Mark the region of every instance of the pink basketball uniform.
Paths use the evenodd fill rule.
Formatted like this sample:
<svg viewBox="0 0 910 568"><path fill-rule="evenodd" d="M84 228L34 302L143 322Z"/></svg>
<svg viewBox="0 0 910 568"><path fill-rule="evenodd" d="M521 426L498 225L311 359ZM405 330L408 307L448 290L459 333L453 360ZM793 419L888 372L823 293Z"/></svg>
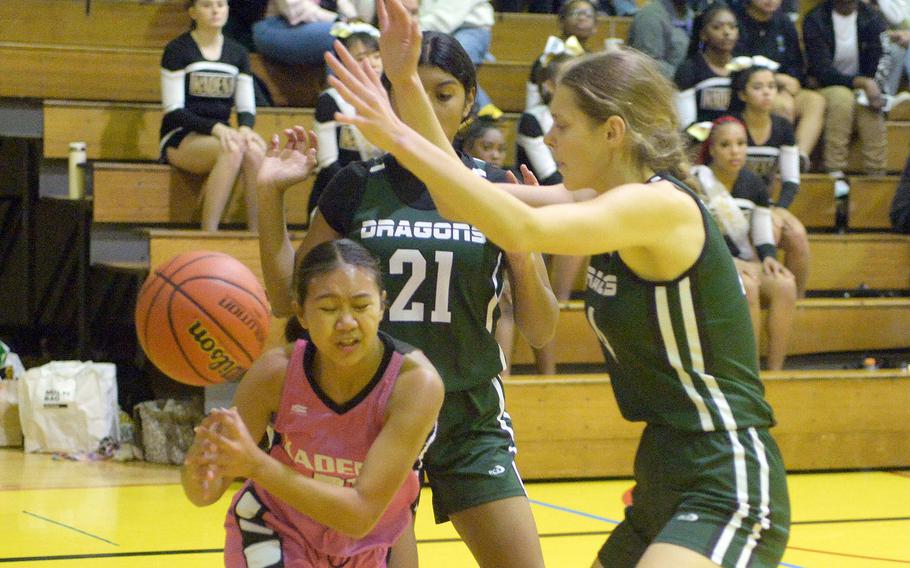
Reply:
<svg viewBox="0 0 910 568"><path fill-rule="evenodd" d="M386 348L382 362L375 376L361 392L345 404L339 405L326 395L310 374L316 347L304 340L297 340L287 371L278 412L274 422L274 435L270 455L303 475L330 484L349 487L354 484L371 446L383 427L387 404L398 376L405 355L412 348L380 333ZM389 549L410 522L419 490L417 471L412 471L394 497L376 526L363 539L354 539L330 528L291 507L254 482L248 481L234 497L226 519L225 563L229 568L304 567L338 567L355 568L385 566Z"/></svg>

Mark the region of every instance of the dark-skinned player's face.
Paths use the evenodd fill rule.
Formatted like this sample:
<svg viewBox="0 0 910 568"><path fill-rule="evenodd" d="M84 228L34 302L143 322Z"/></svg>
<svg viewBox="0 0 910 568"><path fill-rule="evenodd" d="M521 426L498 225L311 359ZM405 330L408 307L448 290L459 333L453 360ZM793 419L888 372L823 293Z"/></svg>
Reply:
<svg viewBox="0 0 910 568"><path fill-rule="evenodd" d="M435 66L423 65L418 68L418 73L424 89L428 96L436 116L449 140L454 140L460 126L474 102L474 92L466 93L462 84L453 75Z"/></svg>

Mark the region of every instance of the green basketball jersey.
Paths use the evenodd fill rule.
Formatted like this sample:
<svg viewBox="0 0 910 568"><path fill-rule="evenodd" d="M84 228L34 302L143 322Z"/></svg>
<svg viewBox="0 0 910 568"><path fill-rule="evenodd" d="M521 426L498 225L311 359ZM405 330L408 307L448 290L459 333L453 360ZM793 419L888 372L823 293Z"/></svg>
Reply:
<svg viewBox="0 0 910 568"><path fill-rule="evenodd" d="M489 241L483 233L468 224L452 222L440 216L432 202L419 208L402 197L409 189L393 186L388 169L396 169L394 180L400 179L401 167L386 160L369 161L365 190L351 217L345 236L359 242L380 259L388 296L387 313L381 328L394 337L421 349L440 372L448 391L462 391L488 381L504 369L504 357L493 335L499 316L498 301L502 291L505 256L501 249ZM473 165L478 175L486 175L482 162Z"/></svg>
<svg viewBox="0 0 910 568"><path fill-rule="evenodd" d="M673 281L659 282L646 281L632 272L616 252L593 256L587 273L586 316L601 344L617 401L623 416L630 420L666 425L686 431L722 431L754 426L771 426L774 421L771 409L764 399L764 390L759 378L754 336L745 292L723 236L700 200L679 182L670 179L697 200L704 222L707 239L699 258L687 272Z"/></svg>

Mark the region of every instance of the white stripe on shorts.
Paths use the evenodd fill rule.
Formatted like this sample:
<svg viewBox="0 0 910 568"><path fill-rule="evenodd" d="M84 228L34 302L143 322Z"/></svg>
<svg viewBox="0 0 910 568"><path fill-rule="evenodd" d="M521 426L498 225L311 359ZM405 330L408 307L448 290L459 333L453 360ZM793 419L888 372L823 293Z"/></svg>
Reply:
<svg viewBox="0 0 910 568"><path fill-rule="evenodd" d="M747 568L753 552L761 537L761 531L770 529L770 511L769 507L770 497L770 479L768 462L764 445L761 441L755 428L751 426L748 431L755 448L756 456L759 466L760 488L759 520L754 525L736 565L736 568Z"/></svg>
<svg viewBox="0 0 910 568"><path fill-rule="evenodd" d="M743 520L747 517L750 508L748 490L748 482L745 455L745 449L739 440L737 431L729 431L728 435L733 449L733 457L737 507L730 520L724 528L720 538L712 552L710 559L721 566L737 530L742 527Z"/></svg>

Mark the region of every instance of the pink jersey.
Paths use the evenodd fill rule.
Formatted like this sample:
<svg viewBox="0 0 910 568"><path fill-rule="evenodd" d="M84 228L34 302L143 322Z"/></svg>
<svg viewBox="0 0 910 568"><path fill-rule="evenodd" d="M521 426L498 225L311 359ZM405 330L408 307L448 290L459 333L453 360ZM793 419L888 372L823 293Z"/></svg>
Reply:
<svg viewBox="0 0 910 568"><path fill-rule="evenodd" d="M304 340L297 341L287 371L279 408L273 424L276 434L270 454L275 459L292 467L302 475L339 486L353 486L368 452L383 427L387 404L398 376L406 350L386 335L380 334L387 349L376 375L358 395L343 405L335 404L306 372L316 350ZM287 556L292 549L307 550L339 560L356 556L384 558L385 552L397 539L411 519L411 510L420 489L416 472L412 471L394 497L378 523L368 535L358 540L333 530L291 507L254 482L247 482L234 498L227 520L228 538L226 561L230 560L229 548L236 554L243 548L248 561L244 564L228 562L229 566L251 565L247 534L241 547L235 539L240 536L235 528L247 529L268 539L261 529L276 533L271 539L280 539L284 566L294 565ZM265 527L256 527L257 521L264 522Z"/></svg>

